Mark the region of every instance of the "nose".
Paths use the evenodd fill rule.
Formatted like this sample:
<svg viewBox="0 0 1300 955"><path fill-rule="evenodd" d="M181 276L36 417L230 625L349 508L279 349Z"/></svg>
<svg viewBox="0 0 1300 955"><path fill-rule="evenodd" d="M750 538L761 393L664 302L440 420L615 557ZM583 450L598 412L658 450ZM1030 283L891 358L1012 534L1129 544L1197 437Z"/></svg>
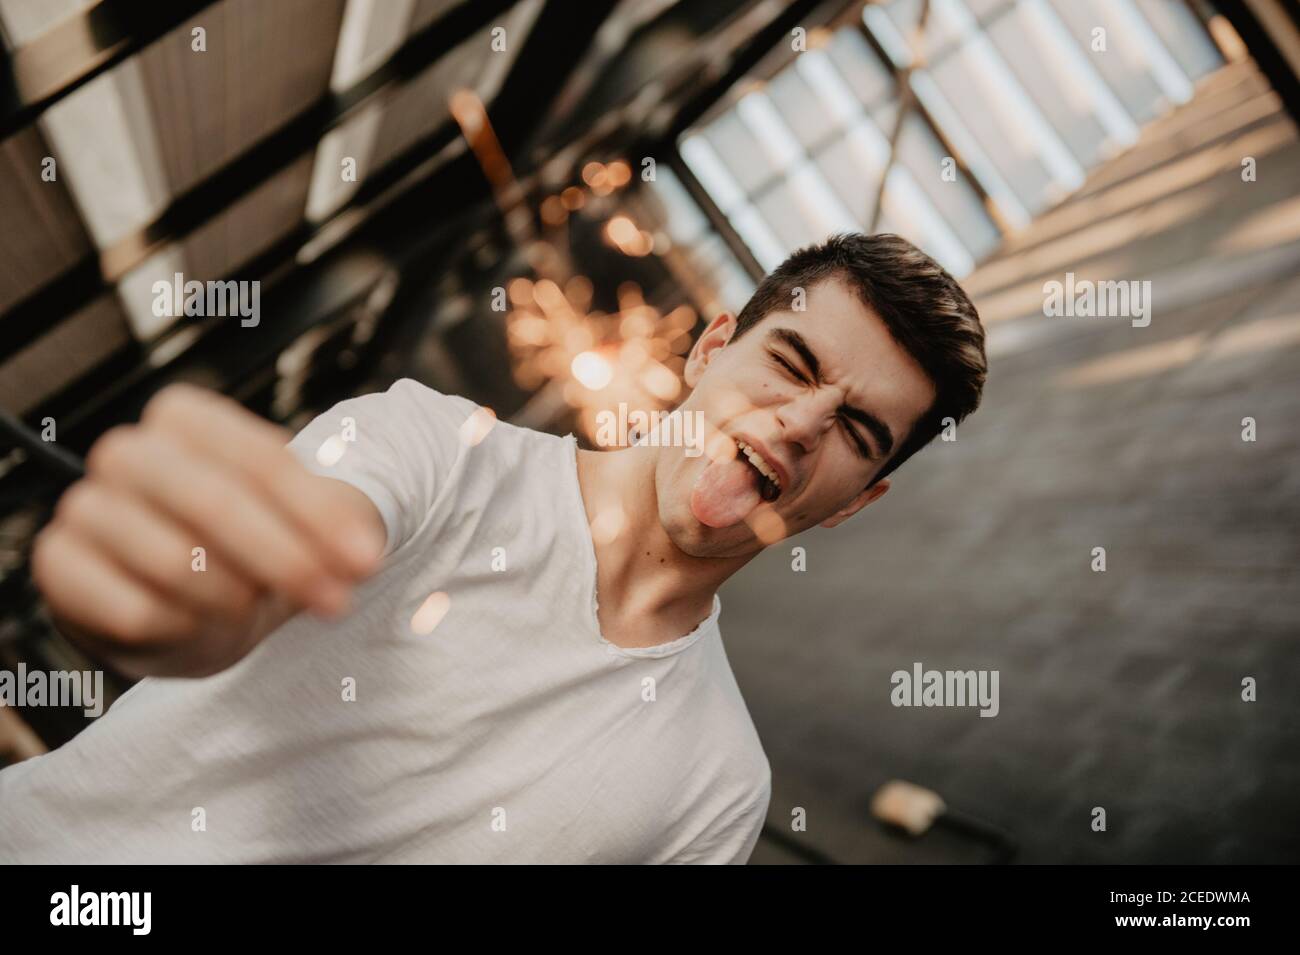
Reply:
<svg viewBox="0 0 1300 955"><path fill-rule="evenodd" d="M833 389L822 387L803 391L781 404L776 410L776 419L784 439L799 446L805 453L814 450L824 434L835 425L835 413L841 401Z"/></svg>

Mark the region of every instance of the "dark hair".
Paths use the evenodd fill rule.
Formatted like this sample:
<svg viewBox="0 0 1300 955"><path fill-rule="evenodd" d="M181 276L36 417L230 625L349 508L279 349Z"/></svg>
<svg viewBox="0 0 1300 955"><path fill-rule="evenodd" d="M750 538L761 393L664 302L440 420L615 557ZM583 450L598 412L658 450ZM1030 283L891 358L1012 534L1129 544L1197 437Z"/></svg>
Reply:
<svg viewBox="0 0 1300 955"><path fill-rule="evenodd" d="M789 310L796 287L808 292L816 283L839 278L884 321L894 339L915 359L936 386L936 398L875 477L873 483L896 469L942 431L944 417L959 422L978 407L987 373L983 329L975 307L953 277L929 256L898 235L845 233L797 251L763 279L739 315L732 342L773 311Z"/></svg>

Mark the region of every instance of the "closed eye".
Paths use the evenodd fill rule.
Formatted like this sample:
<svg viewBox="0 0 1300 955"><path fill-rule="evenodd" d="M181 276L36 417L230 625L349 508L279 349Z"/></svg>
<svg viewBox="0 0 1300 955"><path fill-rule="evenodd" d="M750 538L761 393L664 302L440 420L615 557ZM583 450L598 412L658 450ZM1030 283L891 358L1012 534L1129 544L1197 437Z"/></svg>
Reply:
<svg viewBox="0 0 1300 955"><path fill-rule="evenodd" d="M807 383L807 378L789 361L776 351L769 351L769 355L778 365L782 367L789 376L800 382Z"/></svg>
<svg viewBox="0 0 1300 955"><path fill-rule="evenodd" d="M841 416L840 420L855 447L858 454L867 460L872 461L876 460L876 457L870 446L865 440L847 417Z"/></svg>
<svg viewBox="0 0 1300 955"><path fill-rule="evenodd" d="M862 436L847 416L841 416L840 421L849 437L857 454L868 461L876 461L876 456L870 445ZM768 354L773 362L779 366L789 377L801 383L808 384L808 377L790 361L775 350L769 350Z"/></svg>

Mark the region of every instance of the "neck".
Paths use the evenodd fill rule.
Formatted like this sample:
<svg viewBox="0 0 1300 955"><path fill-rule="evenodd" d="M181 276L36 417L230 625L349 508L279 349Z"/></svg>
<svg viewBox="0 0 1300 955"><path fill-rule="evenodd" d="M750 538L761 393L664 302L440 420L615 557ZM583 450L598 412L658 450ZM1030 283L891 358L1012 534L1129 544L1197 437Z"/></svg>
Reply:
<svg viewBox="0 0 1300 955"><path fill-rule="evenodd" d="M629 632L632 641L644 646L667 642L686 634L710 615L714 595L723 582L752 559L755 554L721 558L695 557L675 546L660 521L654 474L662 448L636 446L616 451L598 452L578 450L578 477L595 549L601 622ZM624 521L616 534L606 533L609 519L600 516L609 509L621 510Z"/></svg>

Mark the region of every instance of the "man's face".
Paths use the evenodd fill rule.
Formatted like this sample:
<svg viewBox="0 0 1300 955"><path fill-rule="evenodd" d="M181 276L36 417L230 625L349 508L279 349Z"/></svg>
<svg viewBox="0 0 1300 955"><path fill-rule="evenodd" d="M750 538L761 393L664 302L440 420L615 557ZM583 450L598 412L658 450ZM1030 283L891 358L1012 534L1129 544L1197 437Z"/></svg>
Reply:
<svg viewBox="0 0 1300 955"><path fill-rule="evenodd" d="M893 339L883 321L839 280L826 280L807 290L806 311L774 311L731 343L736 318L720 314L695 344L687 363L685 380L694 389L680 409L684 414L704 414L706 453L694 458L665 448L655 470L660 520L676 546L691 555L713 557L744 556L814 525L835 526L889 489L888 478L867 486L935 399L934 385L915 360ZM749 463L753 453L760 457L762 468Z"/></svg>

